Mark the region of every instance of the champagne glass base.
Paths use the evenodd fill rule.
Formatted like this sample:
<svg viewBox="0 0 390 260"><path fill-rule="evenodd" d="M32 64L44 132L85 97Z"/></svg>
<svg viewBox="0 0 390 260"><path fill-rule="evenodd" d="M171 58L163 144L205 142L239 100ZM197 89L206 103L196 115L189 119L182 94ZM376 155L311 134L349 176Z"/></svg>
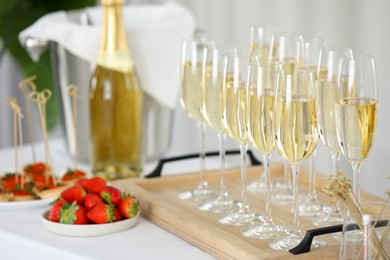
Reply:
<svg viewBox="0 0 390 260"><path fill-rule="evenodd" d="M209 201L200 205L198 209L202 211L209 211L215 213L229 213L238 210L241 203L232 199L223 196L219 196L217 199Z"/></svg>
<svg viewBox="0 0 390 260"><path fill-rule="evenodd" d="M219 219L219 223L227 225L241 226L245 226L250 225L254 223L260 222L264 222L265 218L261 215L256 213L245 211L241 211L240 209L240 211L232 213Z"/></svg>
<svg viewBox="0 0 390 260"><path fill-rule="evenodd" d="M256 181L247 185L247 190L250 192L254 192L265 193L266 191L266 189L264 181ZM272 188L272 183L271 186L271 191L273 187Z"/></svg>
<svg viewBox="0 0 390 260"><path fill-rule="evenodd" d="M314 199L315 200L308 200L299 206L299 211L301 216L309 216L314 217L318 216L322 213L324 212L324 207L318 200Z"/></svg>
<svg viewBox="0 0 390 260"><path fill-rule="evenodd" d="M199 202L209 200L214 198L218 195L217 194L216 190L213 189L208 187L203 187L205 188L198 188L188 191L181 193L178 196L179 199L184 200L193 200L197 202Z"/></svg>
<svg viewBox="0 0 390 260"><path fill-rule="evenodd" d="M313 224L316 226L320 227L325 226L329 226L334 225L343 224L343 216L341 212L337 210L330 208L328 208L328 207L324 209L324 212L314 219L313 220Z"/></svg>
<svg viewBox="0 0 390 260"><path fill-rule="evenodd" d="M263 240L273 239L277 239L281 238L291 232L293 230L291 230L279 225L276 225L272 222L266 222L264 224L250 228L250 229L242 231L242 233L245 237L258 239Z"/></svg>
<svg viewBox="0 0 390 260"><path fill-rule="evenodd" d="M270 243L269 246L273 249L279 251L287 251L295 247L299 244L300 244L303 239L303 235L299 232L298 234L291 234L286 237L281 239L282 240L277 240ZM314 238L311 246L315 248L319 247L323 247L327 244L325 240L317 238Z"/></svg>
<svg viewBox="0 0 390 260"><path fill-rule="evenodd" d="M297 246L303 240L303 236L300 234L291 234L279 240L274 241L270 243L269 244L270 247L275 250L280 251L287 251Z"/></svg>
<svg viewBox="0 0 390 260"><path fill-rule="evenodd" d="M294 197L292 193L288 190L282 190L281 192L273 194L272 197L273 204L274 203L278 205L291 205L293 202Z"/></svg>

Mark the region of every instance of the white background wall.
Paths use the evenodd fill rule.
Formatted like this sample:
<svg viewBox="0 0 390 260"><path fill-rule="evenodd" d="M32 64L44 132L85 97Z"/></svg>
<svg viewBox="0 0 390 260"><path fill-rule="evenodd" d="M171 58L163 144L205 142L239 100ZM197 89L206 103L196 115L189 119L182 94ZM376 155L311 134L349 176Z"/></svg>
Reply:
<svg viewBox="0 0 390 260"><path fill-rule="evenodd" d="M177 0L175 1L186 6L192 10L196 19L198 28L202 29L219 42L235 44L238 48L244 50L248 47L250 26L268 23L279 25L281 30L286 31L301 32L305 38L318 37L327 39L330 45L342 45L351 47L355 53L365 53L374 55L376 63L380 102L378 126L374 145L369 156L362 165L361 183L362 189L380 196L385 197L385 190L390 189L390 172L389 168L390 154L389 150L390 116L390 15L390 1L385 0L276 0ZM192 151L196 152L199 147L199 140L188 136L197 136L198 132L193 121L187 118L179 106L175 113L174 137L172 149L173 154L185 151ZM317 154L317 170L323 173L331 173L331 161L329 153L325 150L324 146L319 142ZM207 131L207 146L208 150L217 148L216 134L211 130ZM340 170L352 174L350 165L341 157ZM228 147L238 148L233 141L229 141ZM273 161L280 160L276 154Z"/></svg>

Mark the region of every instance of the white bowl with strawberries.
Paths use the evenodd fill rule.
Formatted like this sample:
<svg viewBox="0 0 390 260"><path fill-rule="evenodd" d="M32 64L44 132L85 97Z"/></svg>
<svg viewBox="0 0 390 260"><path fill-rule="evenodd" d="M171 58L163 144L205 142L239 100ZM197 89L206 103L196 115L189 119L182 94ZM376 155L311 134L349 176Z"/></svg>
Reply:
<svg viewBox="0 0 390 260"><path fill-rule="evenodd" d="M53 203L51 209L43 214L42 223L47 230L53 233L70 236L96 236L113 233L129 229L137 224L140 213L138 200L133 196L127 193L123 193L119 189L107 184L105 180L99 177L93 177L88 179L81 179L72 186L63 191L59 197Z"/></svg>

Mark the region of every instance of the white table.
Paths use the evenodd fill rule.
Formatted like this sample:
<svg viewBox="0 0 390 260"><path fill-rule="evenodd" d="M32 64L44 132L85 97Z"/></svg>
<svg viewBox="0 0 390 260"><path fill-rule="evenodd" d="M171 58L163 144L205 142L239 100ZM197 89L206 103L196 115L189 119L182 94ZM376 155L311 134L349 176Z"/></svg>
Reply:
<svg viewBox="0 0 390 260"><path fill-rule="evenodd" d="M42 207L31 209L5 210L0 208L0 259L107 259L213 259L211 256L171 233L142 218L136 227L123 232L97 237L88 237L84 238L74 237L69 237L53 234L45 230L41 222L42 213L50 208L48 206L40 206ZM65 148L63 140L51 140L50 144L55 170L63 170L73 165L72 160ZM0 151L0 169L14 169L14 151L11 147ZM32 161L31 150L27 145L23 151L25 163ZM42 143L36 145L39 160L44 160L44 148ZM163 172L179 172L182 167L167 166ZM194 162L187 162L186 169L196 168ZM89 170L89 166L85 164L80 164L80 169ZM154 166L146 166L147 171Z"/></svg>

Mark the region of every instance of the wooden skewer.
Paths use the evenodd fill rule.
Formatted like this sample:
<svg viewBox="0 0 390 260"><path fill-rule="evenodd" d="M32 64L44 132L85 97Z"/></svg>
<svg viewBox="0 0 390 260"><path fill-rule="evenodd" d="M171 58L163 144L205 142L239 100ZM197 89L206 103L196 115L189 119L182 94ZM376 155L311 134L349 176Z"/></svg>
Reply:
<svg viewBox="0 0 390 260"><path fill-rule="evenodd" d="M27 114L28 125L29 129L29 133L32 150L33 163L36 163L36 159L35 144L33 127L32 120L31 107L30 102L28 97L30 93L36 91L37 88L35 83L32 81L36 80L36 76L35 75L22 80L19 84L19 88L21 89L24 94L25 101Z"/></svg>
<svg viewBox="0 0 390 260"><path fill-rule="evenodd" d="M50 167L51 171L50 174L54 185L57 185L56 180L53 174L54 169L53 167L50 149L48 141L47 127L46 122L46 105L47 101L51 98L52 94L52 93L49 89L45 89L40 92L34 91L29 94L29 99L37 104L40 116L40 119L43 132L43 135L46 153L45 156L46 165ZM48 167L45 167L45 180L47 184L48 182Z"/></svg>
<svg viewBox="0 0 390 260"><path fill-rule="evenodd" d="M21 127L23 115L21 111L21 108L17 101L14 97L9 97L8 99L7 97L7 102L10 106L12 108L13 114L13 130L14 138L15 160L15 180L17 184L18 182L18 177L17 179L18 172L20 172L21 178L21 186L24 187L24 171L19 168L19 167L23 165L23 152L21 148L23 144L22 129L22 125ZM21 161L19 165L19 156L20 156ZM20 155L18 156L18 151L20 151Z"/></svg>
<svg viewBox="0 0 390 260"><path fill-rule="evenodd" d="M78 94L78 87L74 85L69 85L67 88L71 97L72 97L73 111L73 123L75 136L74 145L75 149L74 160L74 170L76 170L78 165L78 151L77 147L78 141L78 137L77 128L78 130L77 123L77 100L82 98Z"/></svg>

